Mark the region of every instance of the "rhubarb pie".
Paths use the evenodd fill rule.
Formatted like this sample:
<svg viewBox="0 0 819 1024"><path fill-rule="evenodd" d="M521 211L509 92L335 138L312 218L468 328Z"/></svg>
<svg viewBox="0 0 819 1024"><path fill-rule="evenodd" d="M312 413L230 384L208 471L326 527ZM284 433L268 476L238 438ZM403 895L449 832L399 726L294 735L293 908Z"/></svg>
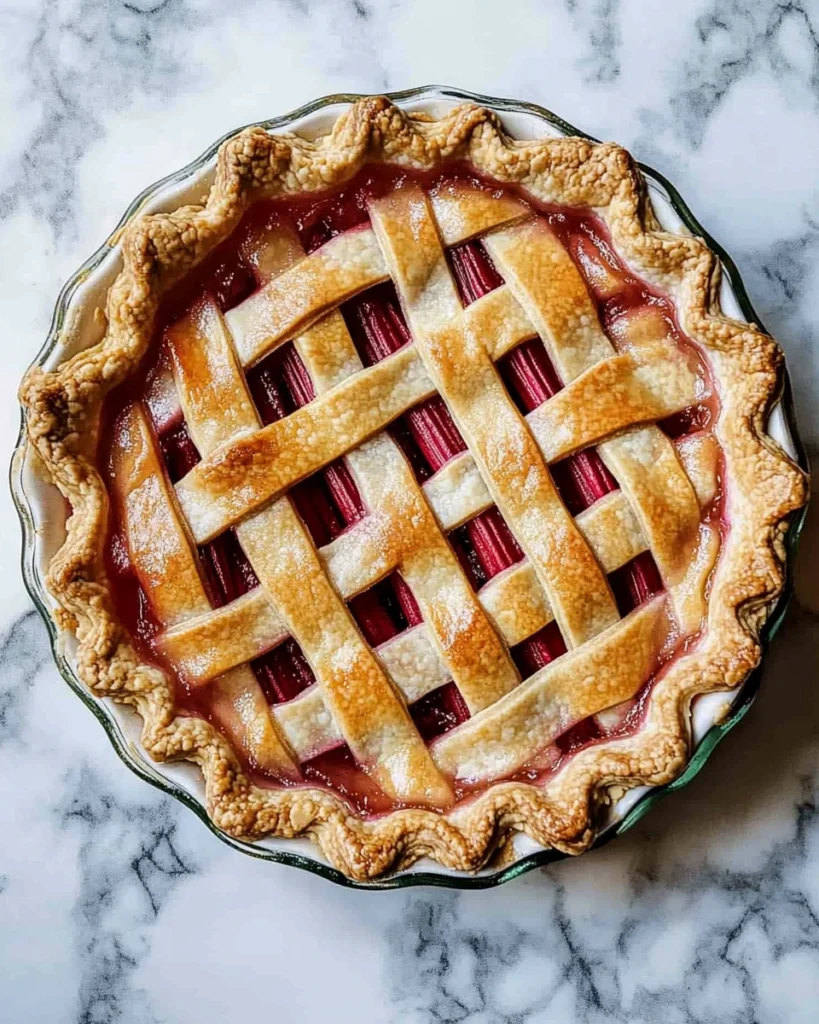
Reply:
<svg viewBox="0 0 819 1024"><path fill-rule="evenodd" d="M806 500L803 474L764 430L779 384L780 350L759 328L723 316L717 301L720 264L701 238L661 231L635 165L623 148L574 138L514 141L492 111L464 104L437 120L371 97L354 104L317 140L247 128L221 145L213 186L200 204L133 218L119 237L123 266L99 315L105 337L51 371L32 370L22 385L30 441L70 508L66 539L48 573L59 624L76 635L76 670L94 694L133 706L143 718L142 745L153 758L193 760L203 771L211 820L235 838L310 836L333 865L354 879L370 879L429 857L454 870L477 870L518 831L544 846L576 854L591 845L612 792L674 779L690 758L690 704L702 693L738 686L760 660L759 631L783 585L783 540L790 515Z"/></svg>

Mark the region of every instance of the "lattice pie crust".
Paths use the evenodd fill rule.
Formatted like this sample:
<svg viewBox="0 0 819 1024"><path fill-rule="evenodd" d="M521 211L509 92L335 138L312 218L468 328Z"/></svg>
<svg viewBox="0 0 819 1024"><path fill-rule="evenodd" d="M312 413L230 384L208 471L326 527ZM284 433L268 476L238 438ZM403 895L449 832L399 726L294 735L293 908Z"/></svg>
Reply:
<svg viewBox="0 0 819 1024"><path fill-rule="evenodd" d="M785 518L805 501L804 477L763 429L778 386L779 348L757 328L725 318L718 305L719 262L700 239L660 231L628 153L616 146L569 138L520 143L507 137L494 113L466 104L435 121L376 98L357 102L316 142L247 128L221 146L216 179L205 204L132 219L121 236L124 268L109 291L105 340L49 372L33 369L22 384L30 441L71 507L65 544L51 563L47 585L59 604L58 622L77 635L77 672L94 693L133 706L144 719L143 746L156 759L186 758L201 766L212 821L234 837L310 835L335 867L357 880L372 878L428 856L453 869L475 870L516 830L564 852L581 853L595 838L596 810L613 788L669 782L689 757L689 706L694 695L738 685L760 659L759 630L783 584ZM244 753L297 779L299 759L340 735L396 802L414 805L365 821L325 789L255 786L226 737L203 719L176 714L173 683L163 671L142 661L116 618L101 555L108 519L108 494L93 457L101 398L135 369L149 344L160 297L233 230L257 199L328 188L348 179L369 160L429 170L455 158L546 203L591 208L606 224L617 252L631 270L673 299L682 329L704 352L721 400L716 429L728 530L702 527L699 508L710 497L702 453L677 451L653 422L695 400L692 378L678 352L650 325L633 330L628 351L619 354L600 328L592 305L572 298L572 273L549 231L510 196L442 194L432 199L412 185L372 204L369 227L340 235L313 254L285 253L265 288L223 316L206 301L172 332L176 382L189 430L203 460L173 488L164 476L147 420L136 406L121 428L128 454L113 485L128 510L133 558L152 557L161 523L166 570L153 594L169 659L236 707L245 701ZM656 679L638 732L582 749L542 785L505 781L564 726L631 697L649 672L670 625L699 639ZM345 455L370 515L318 552L284 493L298 480ZM396 416L438 391L469 447L421 487L384 428ZM345 298L388 277L395 283L414 342L364 370L336 309ZM495 502L527 558L476 595L465 583L443 532ZM317 393L312 403L262 429L241 371L281 342L294 339ZM361 637L343 602L398 566L414 593L425 620L374 654ZM566 387L524 420L509 400L493 364L517 343L542 336ZM268 715L246 664L278 635L296 635L319 684ZM192 551L232 525L262 585L223 609L211 610ZM594 442L621 488L572 520L550 480L549 463ZM506 284L462 309L441 248L480 235ZM454 678L472 717L428 749L415 730L404 704ZM649 548L665 589L621 620L603 576ZM520 684L507 648L555 618L569 649L565 655ZM479 795L448 810L457 778L486 784Z"/></svg>

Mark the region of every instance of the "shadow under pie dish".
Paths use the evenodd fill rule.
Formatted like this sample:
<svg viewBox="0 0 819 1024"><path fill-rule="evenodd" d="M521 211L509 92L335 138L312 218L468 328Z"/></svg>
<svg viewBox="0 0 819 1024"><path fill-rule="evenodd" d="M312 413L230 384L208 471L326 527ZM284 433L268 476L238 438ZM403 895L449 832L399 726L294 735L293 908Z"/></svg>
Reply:
<svg viewBox="0 0 819 1024"><path fill-rule="evenodd" d="M458 872L479 870L516 831L560 852L580 853L592 843L611 790L668 783L690 760L690 703L701 694L738 687L760 660L759 633L783 585L783 541L789 518L805 501L805 476L764 430L779 385L780 350L764 333L719 312L719 262L699 238L660 231L634 163L620 147L574 138L512 141L493 112L468 103L433 119L370 97L348 107L325 134L309 139L248 128L224 142L205 204L131 218L118 240L123 266L108 292L100 340L51 369L32 369L21 387L30 442L72 509L64 545L51 561L48 582L61 626L76 635L75 669L94 694L133 706L143 719L142 746L155 760L186 759L200 765L214 825L238 839L310 836L338 871L368 880L429 857Z"/></svg>

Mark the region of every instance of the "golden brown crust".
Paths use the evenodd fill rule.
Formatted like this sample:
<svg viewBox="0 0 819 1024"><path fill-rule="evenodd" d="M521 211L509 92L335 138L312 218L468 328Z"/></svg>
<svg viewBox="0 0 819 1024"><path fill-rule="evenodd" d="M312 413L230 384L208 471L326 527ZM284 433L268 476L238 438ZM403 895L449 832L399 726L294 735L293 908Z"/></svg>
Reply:
<svg viewBox="0 0 819 1024"><path fill-rule="evenodd" d="M32 369L21 386L29 439L72 509L65 544L51 562L47 586L60 604L60 620L77 634L77 672L94 693L133 706L144 719L142 745L156 759L187 758L202 767L211 817L217 826L238 837L311 835L334 866L354 879L371 879L427 856L452 869L473 870L481 866L512 831L524 831L537 842L569 853L581 853L595 838L595 809L611 785L665 784L679 773L689 756L688 709L694 694L738 686L760 659L759 631L783 584L785 518L806 501L805 478L763 429L777 388L781 353L775 342L754 327L725 318L716 303L719 263L701 239L659 231L646 203L638 174L628 154L617 146L570 138L518 143L506 137L494 113L468 104L437 120L410 116L380 97L354 103L327 136L311 142L292 136L272 137L258 127L242 131L221 147L215 183L205 205L135 219L122 231L123 269L109 293L105 339L50 372ZM674 297L683 329L707 352L723 399L717 429L732 523L710 584L707 626L698 647L675 662L654 686L643 729L634 735L580 751L543 789L514 782L495 785L469 805L445 815L425 810L400 810L372 823L357 819L336 797L316 790L261 790L250 783L225 739L205 721L175 716L172 684L162 672L141 662L115 616L99 557L107 519L107 491L85 449L104 393L133 370L149 342L159 296L233 229L247 206L258 197L324 188L352 176L364 160L386 160L424 169L450 158L466 158L488 176L524 187L542 201L595 208L605 218L618 252L631 267Z"/></svg>

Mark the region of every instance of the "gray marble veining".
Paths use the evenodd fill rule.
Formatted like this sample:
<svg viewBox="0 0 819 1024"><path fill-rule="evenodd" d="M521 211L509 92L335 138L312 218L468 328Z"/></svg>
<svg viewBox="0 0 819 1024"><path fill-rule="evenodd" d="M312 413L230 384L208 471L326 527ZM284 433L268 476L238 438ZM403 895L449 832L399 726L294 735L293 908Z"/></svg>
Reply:
<svg viewBox="0 0 819 1024"><path fill-rule="evenodd" d="M10 1021L151 1024L269 1017L309 1024L328 1021L633 1024L809 1024L819 1018L819 825L816 808L819 701L815 686L819 647L819 523L808 524L795 606L771 654L762 691L750 714L689 787L664 803L627 836L580 861L564 862L493 891L353 893L303 873L241 857L215 840L192 814L126 771L97 723L53 668L46 632L25 596L19 574L18 526L8 497L0 504L0 836L0 1017ZM184 163L234 125L276 114L327 92L395 89L430 81L539 101L596 136L616 138L675 181L702 222L734 255L764 323L780 338L791 364L803 433L813 453L819 445L819 348L816 294L819 274L819 11L813 3L634 0L508 0L504 5L435 0L218 4L212 0L0 0L0 286L4 332L2 428L10 452L18 425L14 395L20 375L45 335L58 287L107 233L141 187Z"/></svg>
<svg viewBox="0 0 819 1024"><path fill-rule="evenodd" d="M55 809L60 827L79 836L78 862L80 882L75 905L74 945L78 958L78 1020L111 1021L150 1013L147 994L133 989L132 974L150 946L151 932L175 886L198 870L194 858L177 850L177 806L168 798L127 801L115 798L101 773L84 764L71 770L65 779L60 803Z"/></svg>

